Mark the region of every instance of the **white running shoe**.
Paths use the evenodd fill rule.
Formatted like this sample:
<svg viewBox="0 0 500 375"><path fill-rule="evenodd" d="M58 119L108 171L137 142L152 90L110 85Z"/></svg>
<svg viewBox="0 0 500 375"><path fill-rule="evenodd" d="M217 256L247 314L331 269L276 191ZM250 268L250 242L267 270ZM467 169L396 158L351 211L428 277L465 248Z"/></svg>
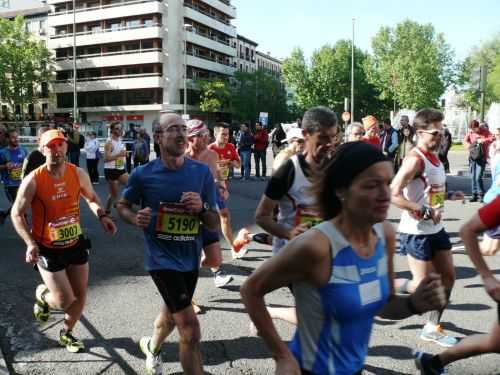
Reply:
<svg viewBox="0 0 500 375"><path fill-rule="evenodd" d="M139 344L142 353L146 355L146 373L149 375L162 375L161 360L161 352L159 349L157 353L152 352L149 347L151 339L150 337L141 337Z"/></svg>
<svg viewBox="0 0 500 375"><path fill-rule="evenodd" d="M217 288L221 288L225 286L230 283L233 279L234 278L221 269L220 269L214 273L214 283Z"/></svg>

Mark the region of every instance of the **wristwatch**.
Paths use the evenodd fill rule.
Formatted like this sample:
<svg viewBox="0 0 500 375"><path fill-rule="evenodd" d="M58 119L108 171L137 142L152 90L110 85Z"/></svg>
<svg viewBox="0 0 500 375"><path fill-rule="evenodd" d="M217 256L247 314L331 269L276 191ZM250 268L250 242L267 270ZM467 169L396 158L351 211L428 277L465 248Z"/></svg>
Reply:
<svg viewBox="0 0 500 375"><path fill-rule="evenodd" d="M208 202L203 202L202 209L201 208L200 214L202 214L209 210L210 208L210 204L209 206Z"/></svg>

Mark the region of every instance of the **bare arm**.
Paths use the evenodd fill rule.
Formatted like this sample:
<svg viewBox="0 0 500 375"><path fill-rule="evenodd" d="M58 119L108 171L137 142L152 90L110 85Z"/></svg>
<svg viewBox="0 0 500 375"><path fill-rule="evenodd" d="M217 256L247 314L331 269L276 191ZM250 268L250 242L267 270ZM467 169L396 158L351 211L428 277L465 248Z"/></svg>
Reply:
<svg viewBox="0 0 500 375"><path fill-rule="evenodd" d="M274 219L274 211L278 204L278 202L267 197L268 196L263 195L256 210L255 218L257 224L270 234L279 238L286 239L291 239L301 232L305 231L306 227L304 230L299 230L300 226L295 231L295 228L289 228L289 227L279 223Z"/></svg>
<svg viewBox="0 0 500 375"><path fill-rule="evenodd" d="M421 207L417 204L406 199L403 195L403 190L415 177L419 173L421 169L421 162L419 158L415 156L408 156L404 161L401 167L391 183L391 191L392 193L391 202L398 207L405 210L410 211L418 211Z"/></svg>
<svg viewBox="0 0 500 375"><path fill-rule="evenodd" d="M319 286L321 276L326 281L329 275L329 261L330 256L328 239L317 231L313 230L288 243L277 256L270 259L263 264L245 281L240 290L241 296L249 315L273 356L277 360L293 357L287 346L281 339L265 306L264 296L272 291L296 281L305 281Z"/></svg>
<svg viewBox="0 0 500 375"><path fill-rule="evenodd" d="M100 221L105 231L110 233L114 235L117 231L116 226L110 217L106 215L99 198L92 186L89 176L81 168L77 168L80 182L81 194L86 201L90 209L94 214Z"/></svg>
<svg viewBox="0 0 500 375"><path fill-rule="evenodd" d="M36 242L33 238L27 222L25 218L30 208L36 192L36 182L33 175L29 175L24 179L23 179L19 188L16 199L12 207L11 214L13 225L16 231L28 247L31 246L36 246Z"/></svg>

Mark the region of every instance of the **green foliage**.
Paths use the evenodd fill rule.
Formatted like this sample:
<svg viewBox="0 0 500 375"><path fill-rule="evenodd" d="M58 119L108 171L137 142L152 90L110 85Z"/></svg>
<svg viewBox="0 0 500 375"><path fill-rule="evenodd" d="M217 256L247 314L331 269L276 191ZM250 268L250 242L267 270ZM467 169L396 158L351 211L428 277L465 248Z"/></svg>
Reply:
<svg viewBox="0 0 500 375"><path fill-rule="evenodd" d="M258 70L255 72L235 72L234 78L232 83L231 98L231 105L233 117L240 121L256 121L260 112L267 112L269 115L269 124L273 124L289 120L289 114L286 102L286 93L283 85L280 80L263 70Z"/></svg>
<svg viewBox="0 0 500 375"><path fill-rule="evenodd" d="M487 85L485 95L485 102L487 106L496 101L500 101L500 32L489 40L476 47L459 66L458 84L460 87L464 96L465 105L479 111L480 105L479 74L478 74L480 66L485 66L487 70Z"/></svg>
<svg viewBox="0 0 500 375"><path fill-rule="evenodd" d="M340 114L344 109L344 98L351 98L351 41L339 40L334 46L326 45L313 52L310 64L305 60L303 52L300 48L294 49L290 57L283 62L283 74L286 84L294 90L295 96L295 103L303 112L312 106L323 105L330 107ZM355 83L354 90L355 94L354 119L359 119L368 114L374 114L378 116L386 116L390 105L389 101L380 98L380 94L373 85L368 82L365 70L368 55L356 47L354 53L354 71Z"/></svg>
<svg viewBox="0 0 500 375"><path fill-rule="evenodd" d="M454 78L453 54L449 45L445 42L443 34L437 33L431 24L422 25L410 20L405 20L394 28L383 27L372 40L373 55L370 59L368 74L369 79L380 91L383 98L395 100L401 107L415 109L429 106L434 107L438 104L438 100L452 82Z"/></svg>
<svg viewBox="0 0 500 375"><path fill-rule="evenodd" d="M200 90L200 109L205 112L222 112L229 107L230 93L229 87L227 82L219 79L213 80L201 80L197 82L197 84Z"/></svg>
<svg viewBox="0 0 500 375"><path fill-rule="evenodd" d="M0 19L0 89L2 100L14 107L19 104L21 109L27 104L33 103L37 101L37 90L40 90L40 85L44 82L50 82L53 77L53 57L42 41L36 40L26 29L24 19L19 16L14 20Z"/></svg>

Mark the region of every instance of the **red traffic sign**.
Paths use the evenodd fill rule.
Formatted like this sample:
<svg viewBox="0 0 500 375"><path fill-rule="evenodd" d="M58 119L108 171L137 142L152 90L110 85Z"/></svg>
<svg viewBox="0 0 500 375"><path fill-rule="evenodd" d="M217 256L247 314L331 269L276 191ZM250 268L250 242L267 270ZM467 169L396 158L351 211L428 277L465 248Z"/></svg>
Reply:
<svg viewBox="0 0 500 375"><path fill-rule="evenodd" d="M341 117L344 122L348 122L350 120L351 116L350 112L343 112L341 116Z"/></svg>

